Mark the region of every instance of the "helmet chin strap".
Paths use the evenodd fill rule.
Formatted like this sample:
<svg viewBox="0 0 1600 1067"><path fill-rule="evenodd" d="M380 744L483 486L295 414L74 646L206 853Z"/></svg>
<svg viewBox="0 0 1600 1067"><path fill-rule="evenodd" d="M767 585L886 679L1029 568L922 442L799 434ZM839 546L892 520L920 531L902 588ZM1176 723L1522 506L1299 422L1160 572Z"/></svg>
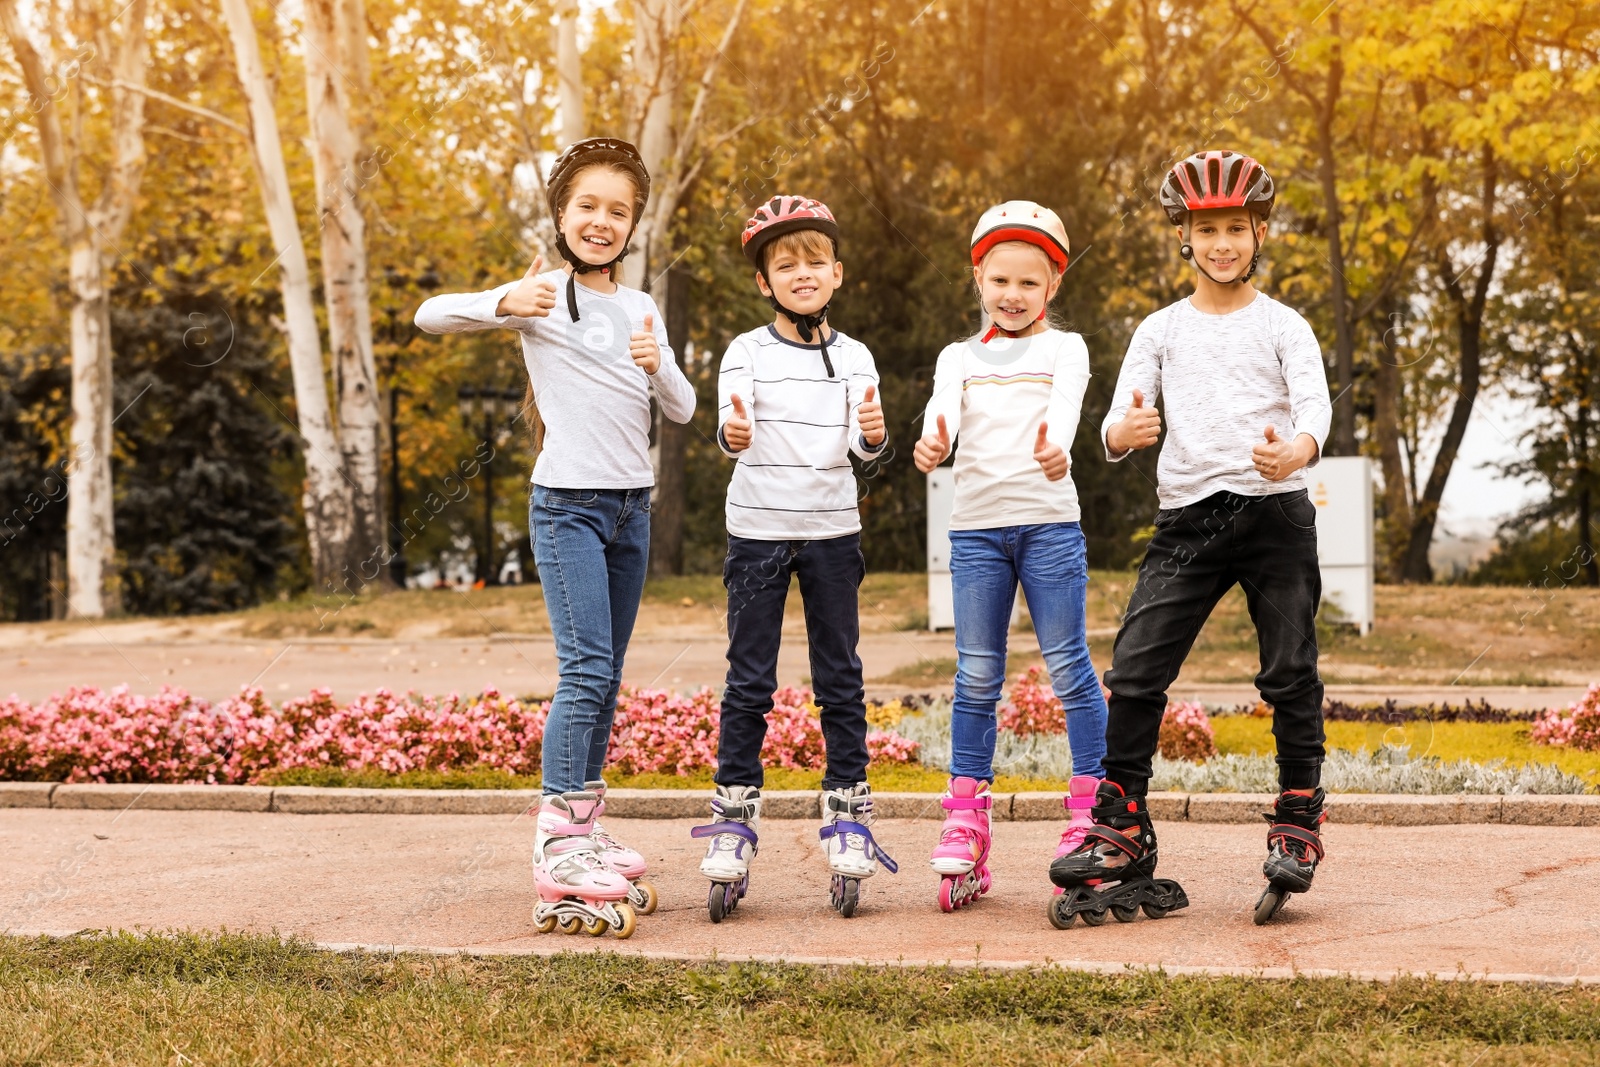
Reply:
<svg viewBox="0 0 1600 1067"><path fill-rule="evenodd" d="M1260 253L1260 245L1253 225L1252 230L1253 253L1248 268L1242 275L1230 282L1222 282L1210 275L1195 257L1191 240L1192 222L1185 222L1185 238L1180 247L1180 257L1190 262L1200 273L1219 286L1231 284L1242 284L1249 281L1256 271Z"/></svg>
<svg viewBox="0 0 1600 1067"><path fill-rule="evenodd" d="M582 260L574 253L568 244L563 233L558 228L556 240L557 251L571 268L566 287L567 302L571 321L576 322L580 319L576 301L576 275L593 272L600 272L611 276L613 268L628 255L629 249L626 241L622 250L610 262L603 264L592 264ZM631 240L632 232L630 228L629 239Z"/></svg>
<svg viewBox="0 0 1600 1067"><path fill-rule="evenodd" d="M980 343L986 344L996 336L1002 334L1009 338L1015 338L1023 336L1032 328L1032 323L1022 330L1009 330L1001 326L992 319L989 329L984 332L980 339ZM1045 319L1047 309L1041 309L1040 313L1035 320L1036 323Z"/></svg>
<svg viewBox="0 0 1600 1067"><path fill-rule="evenodd" d="M768 282L769 302L773 308L791 321L804 342L810 344L814 333L817 337L826 374L831 380L836 374L827 350L827 340L821 328L826 318L829 305L825 304L819 311L811 314L803 314L792 311L780 303Z"/></svg>

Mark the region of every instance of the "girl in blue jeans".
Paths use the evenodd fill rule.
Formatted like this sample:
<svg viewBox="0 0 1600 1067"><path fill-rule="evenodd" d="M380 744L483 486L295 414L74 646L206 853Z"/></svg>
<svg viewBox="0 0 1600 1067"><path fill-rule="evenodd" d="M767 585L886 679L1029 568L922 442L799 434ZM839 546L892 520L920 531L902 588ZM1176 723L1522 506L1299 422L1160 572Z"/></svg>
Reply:
<svg viewBox="0 0 1600 1067"><path fill-rule="evenodd" d="M1090 368L1082 337L1049 327L1045 311L1068 265L1069 241L1057 213L1029 201L1012 201L984 212L972 236L971 255L986 326L978 336L948 346L937 359L933 395L913 456L924 474L946 459L959 436L950 542L958 664L952 718L952 757L944 827L929 862L941 878L939 905L948 912L987 892L996 708L1005 682L1009 618L1020 582L1056 695L1064 705L1074 773L1065 803L1070 819L1057 853L1070 852L1082 840L1103 768L1107 708L1090 657L1085 629L1086 549L1066 450L1075 434Z"/></svg>
<svg viewBox="0 0 1600 1067"><path fill-rule="evenodd" d="M613 272L648 201L650 178L634 145L610 138L591 138L571 145L554 163L547 187L563 266L546 272L539 256L521 279L483 293L442 295L426 301L415 315L419 328L436 334L504 327L519 332L530 381L530 394L546 424L544 443L532 474L531 537L559 663L559 679L545 728L542 753L543 795L535 836L534 872L541 899L534 916L541 931L605 922L623 937L633 930L624 896L647 913L654 908L654 890L637 881L646 871L642 855L615 842L596 821L603 810L605 762L623 666L646 575L653 471L648 452L652 391L668 418L686 424L693 414L696 394L674 361L659 311L648 294L619 286Z"/></svg>

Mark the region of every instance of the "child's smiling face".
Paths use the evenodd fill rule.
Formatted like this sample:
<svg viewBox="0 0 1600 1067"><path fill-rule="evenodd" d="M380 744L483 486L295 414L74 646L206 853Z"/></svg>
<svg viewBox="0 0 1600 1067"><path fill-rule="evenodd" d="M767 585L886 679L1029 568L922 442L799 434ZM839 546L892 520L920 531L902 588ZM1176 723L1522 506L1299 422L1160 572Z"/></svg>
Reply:
<svg viewBox="0 0 1600 1067"><path fill-rule="evenodd" d="M633 182L627 175L606 166L592 166L579 173L573 181L570 195L561 215L561 230L569 248L586 263L597 265L609 264L624 247L633 226L636 190Z"/></svg>
<svg viewBox="0 0 1600 1067"><path fill-rule="evenodd" d="M765 296L775 296L784 307L797 314L806 315L815 314L827 305L842 282L843 266L834 256L828 241L796 242L779 239L768 253L768 261L764 271L757 276L758 285Z"/></svg>
<svg viewBox="0 0 1600 1067"><path fill-rule="evenodd" d="M1011 334L1026 330L1041 317L1046 305L1057 289L1061 277L1043 250L1026 242L1008 241L995 246L974 270L982 307L992 323Z"/></svg>
<svg viewBox="0 0 1600 1067"><path fill-rule="evenodd" d="M1221 208L1194 212L1191 217L1188 236L1195 262L1217 283L1229 283L1240 277L1250 266L1253 256L1265 238L1266 224L1244 208Z"/></svg>

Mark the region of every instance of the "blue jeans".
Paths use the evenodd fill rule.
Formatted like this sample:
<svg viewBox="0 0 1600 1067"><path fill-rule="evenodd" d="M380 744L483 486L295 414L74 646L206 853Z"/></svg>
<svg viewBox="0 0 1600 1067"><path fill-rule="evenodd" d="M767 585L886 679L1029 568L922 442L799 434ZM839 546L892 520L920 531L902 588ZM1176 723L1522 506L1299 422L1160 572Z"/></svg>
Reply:
<svg viewBox="0 0 1600 1067"><path fill-rule="evenodd" d="M560 489L535 486L530 507L531 537L558 659L559 679L546 724L542 748L542 785L545 795L577 791L600 776L607 752L625 654L638 611L647 570L650 524L650 489Z"/></svg>
<svg viewBox="0 0 1600 1067"><path fill-rule="evenodd" d="M792 575L797 575L806 623L813 689L826 751L825 789L848 787L866 780L869 760L862 665L857 653L859 628L858 591L866 571L858 534L815 540L770 541L730 536L723 578L728 591L729 667L721 715L716 782L721 785L763 786L764 770L760 756L773 703L785 605Z"/></svg>
<svg viewBox="0 0 1600 1067"><path fill-rule="evenodd" d="M958 660L952 718L951 775L992 781L998 704L1005 682L1010 615L1020 580L1054 692L1064 707L1074 775L1103 776L1107 707L1091 660L1086 633L1087 556L1085 540L1078 522L1068 522L950 532L955 625Z"/></svg>

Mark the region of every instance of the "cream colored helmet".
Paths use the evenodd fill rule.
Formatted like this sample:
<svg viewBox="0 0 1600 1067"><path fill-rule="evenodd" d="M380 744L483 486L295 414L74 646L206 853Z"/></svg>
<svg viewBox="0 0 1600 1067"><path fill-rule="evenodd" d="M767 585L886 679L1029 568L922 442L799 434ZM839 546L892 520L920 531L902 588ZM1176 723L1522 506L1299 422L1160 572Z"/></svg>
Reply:
<svg viewBox="0 0 1600 1067"><path fill-rule="evenodd" d="M995 245L1009 241L1020 241L1032 244L1042 249L1055 265L1058 273L1065 273L1069 262L1070 246L1065 227L1057 213L1032 201L1014 200L992 207L983 213L972 235L971 244L972 263L976 267Z"/></svg>

